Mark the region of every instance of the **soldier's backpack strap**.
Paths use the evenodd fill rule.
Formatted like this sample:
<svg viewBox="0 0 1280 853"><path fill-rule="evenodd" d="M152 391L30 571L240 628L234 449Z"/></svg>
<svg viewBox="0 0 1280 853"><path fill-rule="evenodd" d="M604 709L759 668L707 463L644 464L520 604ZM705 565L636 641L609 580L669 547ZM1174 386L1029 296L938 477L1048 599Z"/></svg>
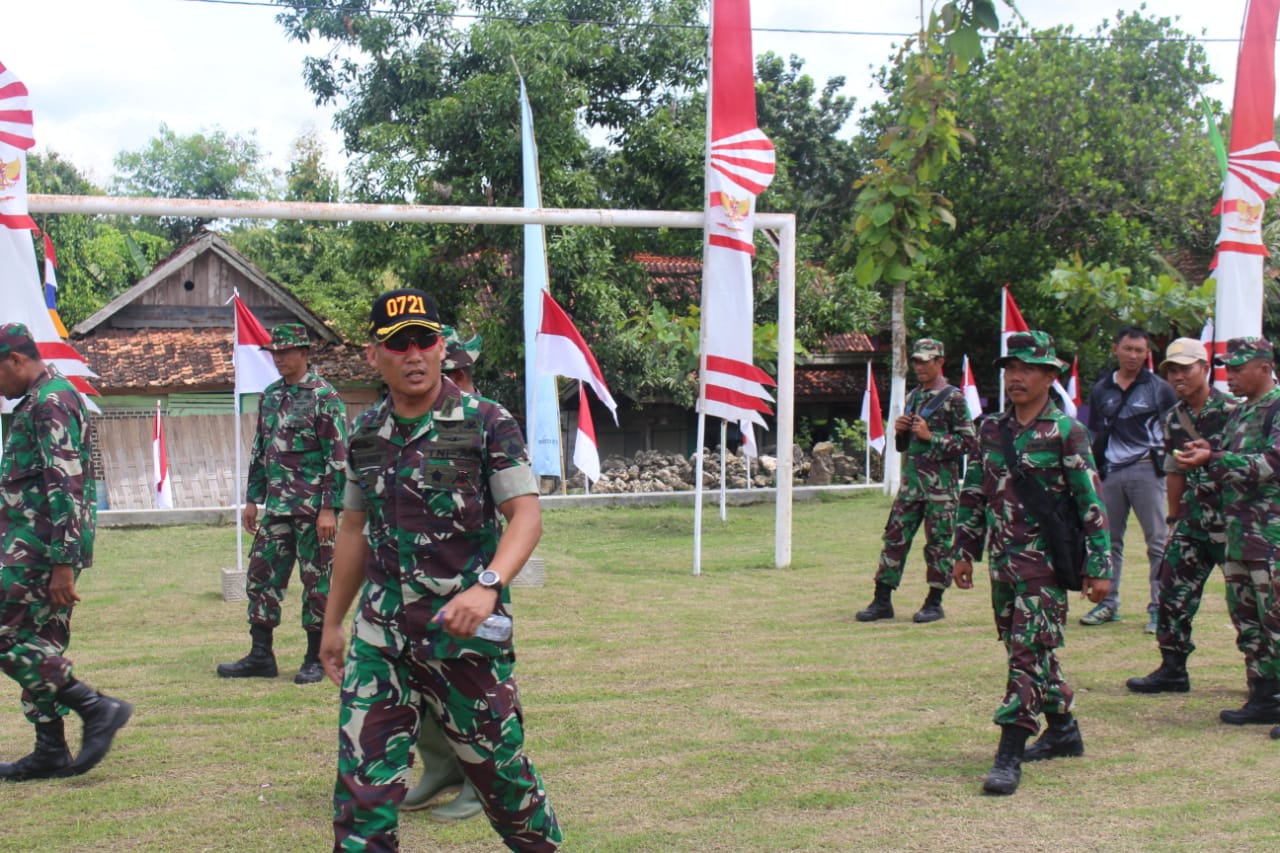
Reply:
<svg viewBox="0 0 1280 853"><path fill-rule="evenodd" d="M1193 422L1186 410L1185 406L1179 406L1176 411L1176 415L1180 423L1193 440L1201 440L1202 436L1195 427Z"/></svg>
<svg viewBox="0 0 1280 853"><path fill-rule="evenodd" d="M918 414L926 420L942 406L950 397L953 392L959 391L955 386L948 385L931 398L926 405L922 407Z"/></svg>

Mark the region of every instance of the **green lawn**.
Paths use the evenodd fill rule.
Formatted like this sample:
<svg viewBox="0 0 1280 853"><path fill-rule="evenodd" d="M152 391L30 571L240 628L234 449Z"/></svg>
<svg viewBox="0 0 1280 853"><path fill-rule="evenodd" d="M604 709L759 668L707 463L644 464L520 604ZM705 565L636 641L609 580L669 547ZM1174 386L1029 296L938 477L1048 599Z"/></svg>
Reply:
<svg viewBox="0 0 1280 853"><path fill-rule="evenodd" d="M888 500L868 494L796 504L793 568L773 570L773 506L731 507L727 524L707 512L702 576L691 576L691 508L578 509L549 512L539 553L547 560L547 586L515 590L520 678L532 756L546 782L572 851L991 850L1274 850L1280 847L1280 747L1261 726L1236 729L1217 723L1217 711L1243 701L1243 672L1216 576L1197 622L1191 693L1170 698L1130 696L1122 682L1158 664L1153 638L1144 634L1145 570L1139 535L1131 544L1121 624L1088 629L1073 624L1084 603L1076 600L1063 663L1076 689L1087 757L1028 766L1013 798L987 798L978 793L999 733L989 720L1004 686L1003 656L992 627L985 580L972 592L948 592L946 621L920 627L909 620L926 593L917 547L891 623L858 624L852 614L867 603ZM235 558L232 528L103 530L97 565L82 576L71 656L85 681L135 703L136 713L102 766L75 780L0 785L4 814L0 848L7 851L316 851L331 845L329 802L335 758L336 690L327 683L298 688L290 681L304 649L294 589L276 642L283 676L272 681L218 679L213 667L248 650L243 605L221 602L219 568ZM484 820L443 827L416 813L401 821L404 850L491 851L501 849ZM33 732L18 713L16 686L6 680L7 709L0 716L0 754L9 761L29 751Z"/></svg>

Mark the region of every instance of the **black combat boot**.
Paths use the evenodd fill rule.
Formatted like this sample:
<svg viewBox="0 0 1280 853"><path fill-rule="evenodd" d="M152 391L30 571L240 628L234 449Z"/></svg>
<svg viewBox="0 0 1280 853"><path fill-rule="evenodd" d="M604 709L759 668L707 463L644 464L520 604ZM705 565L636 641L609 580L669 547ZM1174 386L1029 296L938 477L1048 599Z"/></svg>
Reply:
<svg viewBox="0 0 1280 853"><path fill-rule="evenodd" d="M940 620L946 617L941 604L944 590L939 588L930 588L925 601L920 610L913 615L913 622L918 623L926 623Z"/></svg>
<svg viewBox="0 0 1280 853"><path fill-rule="evenodd" d="M301 685L316 683L322 680L324 676L324 672L319 660L319 648L322 635L320 631L311 631L306 633L307 643L307 649L301 666L294 678L294 683Z"/></svg>
<svg viewBox="0 0 1280 853"><path fill-rule="evenodd" d="M34 752L12 763L0 763L0 780L17 781L51 778L57 776L58 772L72 763L72 758L65 740L63 719L60 717L51 722L36 723L36 740Z"/></svg>
<svg viewBox="0 0 1280 853"><path fill-rule="evenodd" d="M1244 706L1236 710L1223 710L1220 714L1221 721L1230 725L1261 724L1280 724L1280 681L1273 679L1261 679L1250 683L1249 697Z"/></svg>
<svg viewBox="0 0 1280 853"><path fill-rule="evenodd" d="M235 663L224 663L217 666L218 675L228 678L241 678L252 677L275 678L278 674L278 668L272 648L273 642L272 637L273 629L269 626L253 624L250 631L252 643L250 653Z"/></svg>
<svg viewBox="0 0 1280 853"><path fill-rule="evenodd" d="M992 768L984 778L983 789L986 794L1009 795L1015 792L1020 782L1021 767L1026 745L1026 741L1030 734L1029 730L1015 725L1003 725L1001 737Z"/></svg>
<svg viewBox="0 0 1280 853"><path fill-rule="evenodd" d="M874 621L894 618L894 610L891 602L892 588L884 583L876 582L873 600L867 608L856 613L855 617L857 621L864 622Z"/></svg>
<svg viewBox="0 0 1280 853"><path fill-rule="evenodd" d="M109 750L116 732L126 724L130 717L133 709L130 703L103 695L75 679L71 680L55 694L58 702L74 711L81 717L83 726L81 749L72 763L55 774L61 777L80 775L93 768L103 759Z"/></svg>
<svg viewBox="0 0 1280 853"><path fill-rule="evenodd" d="M1131 678L1126 681L1126 685L1131 691L1140 693L1189 692L1189 678L1186 668L1187 654L1161 648L1162 664L1147 676Z"/></svg>
<svg viewBox="0 0 1280 853"><path fill-rule="evenodd" d="M1061 757L1078 757L1084 755L1084 746L1077 722L1070 713L1064 714L1047 714L1048 724L1044 732L1036 741L1026 748L1023 758L1024 762L1046 760Z"/></svg>

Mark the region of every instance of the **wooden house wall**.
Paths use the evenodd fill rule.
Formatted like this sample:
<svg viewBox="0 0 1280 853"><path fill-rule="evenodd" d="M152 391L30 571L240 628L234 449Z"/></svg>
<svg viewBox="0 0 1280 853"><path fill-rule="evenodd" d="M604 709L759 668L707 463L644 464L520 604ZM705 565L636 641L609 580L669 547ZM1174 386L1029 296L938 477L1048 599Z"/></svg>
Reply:
<svg viewBox="0 0 1280 853"><path fill-rule="evenodd" d="M216 252L204 252L172 273L107 319L107 326L118 328L160 328L231 327L233 323L233 309L229 301L238 289L242 300L266 327L297 320L293 313L237 268Z"/></svg>

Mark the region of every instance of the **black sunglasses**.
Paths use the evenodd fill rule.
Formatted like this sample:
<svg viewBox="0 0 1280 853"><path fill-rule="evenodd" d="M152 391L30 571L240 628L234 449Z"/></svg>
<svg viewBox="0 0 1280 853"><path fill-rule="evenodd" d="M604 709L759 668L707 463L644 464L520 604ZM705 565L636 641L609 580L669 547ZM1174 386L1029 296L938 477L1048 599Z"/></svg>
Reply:
<svg viewBox="0 0 1280 853"><path fill-rule="evenodd" d="M439 338L438 333L421 327L411 327L397 331L380 343L388 351L399 354L406 353L411 344L420 350L426 350L434 347Z"/></svg>

